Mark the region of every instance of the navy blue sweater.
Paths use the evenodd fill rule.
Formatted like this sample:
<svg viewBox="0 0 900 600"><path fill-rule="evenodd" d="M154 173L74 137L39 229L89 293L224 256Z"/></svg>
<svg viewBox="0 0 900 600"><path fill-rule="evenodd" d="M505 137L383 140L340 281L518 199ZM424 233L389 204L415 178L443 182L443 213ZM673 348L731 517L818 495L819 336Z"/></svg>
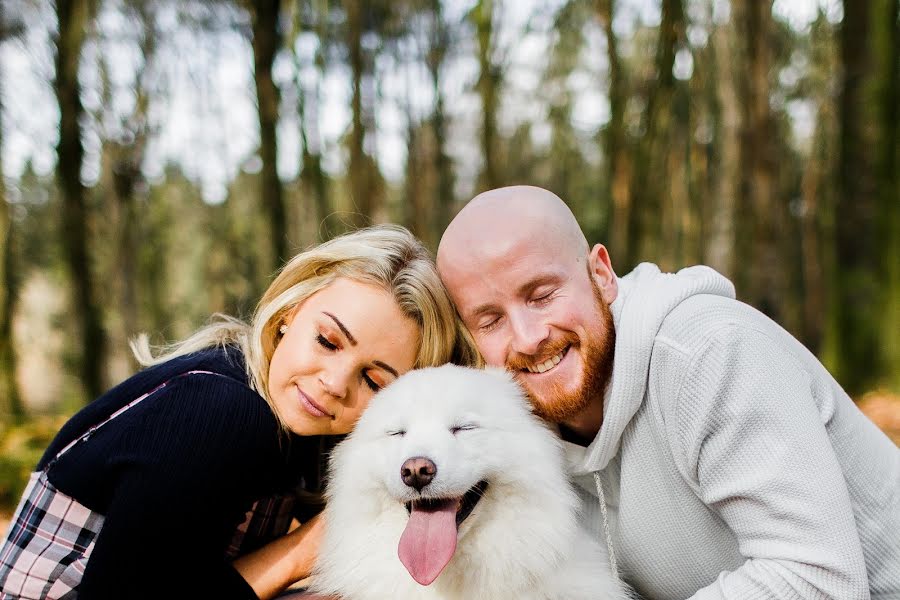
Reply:
<svg viewBox="0 0 900 600"><path fill-rule="evenodd" d="M79 598L256 598L252 590L223 555L233 533L255 500L294 489L300 482L304 461L318 461L310 439L295 436L279 441L279 425L265 400L248 386L240 351L211 349L172 360L137 373L81 410L62 428L38 466L44 469L64 446L122 406L171 378L162 390L124 412L53 463L47 476L57 489L106 517L79 588ZM226 375L197 374L171 379L192 370L204 370Z"/></svg>

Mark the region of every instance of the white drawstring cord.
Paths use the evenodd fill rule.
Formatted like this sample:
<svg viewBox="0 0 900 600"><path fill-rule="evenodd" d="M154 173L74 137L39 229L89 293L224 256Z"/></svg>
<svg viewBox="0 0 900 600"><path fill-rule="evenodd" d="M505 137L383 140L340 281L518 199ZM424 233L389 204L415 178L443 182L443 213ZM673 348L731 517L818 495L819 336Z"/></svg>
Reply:
<svg viewBox="0 0 900 600"><path fill-rule="evenodd" d="M606 539L610 568L615 575L618 575L617 564L611 536L606 503L602 483L599 472L593 471L593 476L598 494L603 521L604 530Z"/></svg>

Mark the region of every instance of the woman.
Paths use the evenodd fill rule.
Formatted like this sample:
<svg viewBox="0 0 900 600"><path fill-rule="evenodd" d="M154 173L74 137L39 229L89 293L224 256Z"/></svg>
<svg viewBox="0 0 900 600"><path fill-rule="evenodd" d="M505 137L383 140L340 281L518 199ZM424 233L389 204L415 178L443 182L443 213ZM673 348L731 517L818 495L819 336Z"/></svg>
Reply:
<svg viewBox="0 0 900 600"><path fill-rule="evenodd" d="M426 250L405 228L378 226L347 234L298 255L287 263L263 296L249 325L227 317L201 330L160 356L152 357L145 339L132 346L139 361L147 367L82 409L61 430L44 455L23 496L0 554L0 598L59 598L71 590L80 598L188 597L269 598L310 572L322 531L317 517L312 518L285 535L297 505L297 488L312 487L321 459L318 437L348 433L374 394L409 369L453 361L469 363L474 355Z"/></svg>

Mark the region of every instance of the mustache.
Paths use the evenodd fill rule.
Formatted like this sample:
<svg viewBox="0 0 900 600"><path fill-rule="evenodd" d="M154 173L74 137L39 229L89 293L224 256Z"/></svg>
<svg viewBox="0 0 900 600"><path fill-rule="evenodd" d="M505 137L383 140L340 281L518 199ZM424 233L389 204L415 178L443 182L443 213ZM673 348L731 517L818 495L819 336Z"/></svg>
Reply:
<svg viewBox="0 0 900 600"><path fill-rule="evenodd" d="M514 372L521 371L545 361L561 352L576 341L570 336L565 336L557 340L547 342L539 348L538 352L531 355L517 353L510 356L507 360L505 365L508 370Z"/></svg>

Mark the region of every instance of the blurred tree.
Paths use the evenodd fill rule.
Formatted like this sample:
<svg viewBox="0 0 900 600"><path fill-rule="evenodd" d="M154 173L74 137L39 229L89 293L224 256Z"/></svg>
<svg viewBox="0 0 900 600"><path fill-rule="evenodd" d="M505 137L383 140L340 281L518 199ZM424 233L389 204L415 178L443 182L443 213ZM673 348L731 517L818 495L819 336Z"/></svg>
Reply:
<svg viewBox="0 0 900 600"><path fill-rule="evenodd" d="M254 60L254 79L256 91L260 137L260 154L262 162L260 193L260 204L264 209L270 231L268 235L271 245L271 266L273 270L289 258L287 247L287 220L282 188L277 169L278 146L277 141L277 126L279 115L280 93L272 75L272 68L276 55L282 44L282 28L280 22L280 0L254 0L245 4L251 15L252 33L252 45Z"/></svg>
<svg viewBox="0 0 900 600"><path fill-rule="evenodd" d="M18 277L14 245L15 226L12 217L12 207L7 198L5 182L2 169L2 160L0 160L0 285L0 339L0 396L6 400L0 408L0 414L8 415L12 423L20 423L25 415L24 408L16 379L16 351L12 329L12 322L17 299L18 287ZM2 147L2 126L0 126L0 147ZM0 102L0 117L4 113ZM2 85L2 73L0 73L0 85Z"/></svg>
<svg viewBox="0 0 900 600"><path fill-rule="evenodd" d="M589 0L567 0L556 12L549 35L550 45L546 66L541 75L541 98L547 107L546 122L550 129L549 145L536 170L507 173L518 181L532 180L535 184L551 189L568 203L575 213L579 215L582 228L591 240L607 240L607 225L609 213L608 188L603 182L605 178L596 176L598 165L592 161L582 146L594 146L597 142L581 133L576 125L577 89L570 83L579 75L586 46L586 29L594 23L594 7ZM506 155L515 154L518 150L511 146Z"/></svg>
<svg viewBox="0 0 900 600"><path fill-rule="evenodd" d="M181 340L207 320L211 312L222 311L240 315L240 308L246 308L248 298L256 292L256 281L268 278L269 243L262 242L268 225L259 213L257 188L243 190L243 202L250 207L250 213L235 221L225 212L229 207L229 200L214 206L204 203L199 187L185 176L177 165L169 165L161 182L148 188L145 201L139 204L138 236L142 243L136 245L136 272L138 280L140 314L144 315L146 331L154 337L154 342ZM233 231L242 227L251 231L239 239Z"/></svg>
<svg viewBox="0 0 900 600"><path fill-rule="evenodd" d="M477 58L479 66L479 77L476 85L481 105L482 124L481 129L481 147L483 158L483 164L478 183L478 190L495 188L501 185L501 172L499 150L497 139L497 123L504 69L503 62L496 57L498 51L494 24L496 18L494 0L478 0L469 13L469 18L474 26L477 46Z"/></svg>
<svg viewBox="0 0 900 600"><path fill-rule="evenodd" d="M322 150L319 123L321 116L320 109L320 82L324 76L326 47L330 44L331 35L328 30L329 10L314 0L301 0L292 4L292 29L289 37L296 74L297 108L302 149L301 150L300 179L302 194L312 198L316 209L317 237L321 240L329 238L329 229L323 225L332 209L329 193L329 181L322 165ZM301 36L311 36L315 41L315 49L310 57L301 56ZM304 76L308 69L314 73L313 83L308 85Z"/></svg>
<svg viewBox="0 0 900 600"><path fill-rule="evenodd" d="M456 207L454 197L455 174L452 162L447 152L448 121L445 104L444 71L457 32L455 27L445 21L442 4L437 0L414 0L397 6L404 14L405 28L397 42L397 59L401 62L405 78L402 106L407 118L406 132L407 144L406 175L403 188L402 204L397 211L404 223L430 248L435 250L441 235ZM426 85L431 95L431 110L416 104Z"/></svg>
<svg viewBox="0 0 900 600"><path fill-rule="evenodd" d="M377 95L375 75L376 55L382 41L383 28L390 16L391 3L380 0L368 2L361 0L341 0L345 18L344 29L344 39L351 76L352 88L351 106L352 122L349 137L350 158L347 170L350 200L353 206L354 222L357 226L370 225L376 212L381 206L384 194L384 184L377 163L374 159L376 126L374 113Z"/></svg>
<svg viewBox="0 0 900 600"><path fill-rule="evenodd" d="M829 310L831 324L828 329L829 354L833 359L831 366L835 374L851 392L859 393L880 361L878 339L879 322L869 316L878 314L880 293L877 278L880 264L876 252L875 220L877 215L876 192L874 173L874 150L877 146L870 108L873 104L870 94L872 59L871 36L872 0L855 0L843 2L844 15L840 30L840 57L841 77L838 102L839 143L838 147L837 180L838 194L835 208L836 272L830 284L834 292Z"/></svg>
<svg viewBox="0 0 900 600"><path fill-rule="evenodd" d="M405 112L407 116L406 137L407 150L405 179L403 191L403 202L400 208L400 221L430 247L436 247L436 240L430 227L429 218L432 212L433 197L431 193L435 186L433 163L429 160L433 149L426 124L416 118L411 99L412 90L408 82L405 88L407 94Z"/></svg>
<svg viewBox="0 0 900 600"><path fill-rule="evenodd" d="M436 189L432 192L434 196L432 217L429 226L433 247L436 248L436 244L455 211L455 199L454 188L456 180L452 162L447 151L447 139L449 131L443 86L445 67L455 36L444 17L441 0L427 0L426 6L430 8L430 15L427 32L428 46L426 51L425 60L431 80L432 92L434 96L434 106L430 121L433 146L433 168L437 175Z"/></svg>
<svg viewBox="0 0 900 600"><path fill-rule="evenodd" d="M741 163L745 178L738 210L739 221L736 258L742 261L749 257L738 282L739 295L780 322L784 316L780 311L786 288L784 264L781 242L786 212L784 203L777 200L777 169L779 153L776 144L774 118L770 105L772 93L770 81L774 63L773 56L774 36L770 1L746 0L733 0L733 18L743 34L740 38L743 42L742 63L747 76L739 79L742 84L739 88L742 128L741 135Z"/></svg>
<svg viewBox="0 0 900 600"><path fill-rule="evenodd" d="M16 260L15 235L16 231L12 213L13 208L7 196L5 176L3 169L2 153L0 153L0 397L5 398L5 402L0 405L0 414L8 416L11 423L19 423L25 418L25 411L16 376L16 349L13 335L12 322L18 297L19 267ZM0 5L0 47L10 38L21 33L24 24L13 20L7 13L4 5ZM3 146L3 135L5 115L3 104L4 73L0 64L0 150Z"/></svg>
<svg viewBox="0 0 900 600"><path fill-rule="evenodd" d="M629 233L630 247L628 254L635 260L655 260L664 268L671 267L667 245L662 244L669 203L676 187L686 184L684 179L673 172L671 153L678 152L678 127L688 119L676 99L677 83L673 71L676 55L685 42L685 18L682 0L662 0L661 20L655 52L653 76L646 93L646 108L643 114L643 136L636 147L635 178L641 184L632 188L633 194L632 205L641 208L634 213Z"/></svg>
<svg viewBox="0 0 900 600"><path fill-rule="evenodd" d="M628 83L618 51L618 41L613 28L613 22L616 12L616 0L596 0L596 10L606 38L606 51L608 66L607 86L610 109L610 118L604 132L604 145L608 194L611 201L611 212L608 230L609 250L616 265L624 266L633 264L634 258L629 252L630 248L629 233L631 229L632 212L631 199L632 194L631 187L632 170L631 151L626 135L625 122L625 106L628 95Z"/></svg>
<svg viewBox="0 0 900 600"><path fill-rule="evenodd" d="M127 0L120 9L135 26L136 44L140 58L133 79L134 102L131 110L122 114L111 114L116 92L110 80L110 72L114 67L110 53L100 53L98 60L104 101L98 109L95 121L101 136L101 176L98 188L103 211L108 217L98 228L97 237L115 241L97 248L99 269L111 284L97 291L103 295L105 326L110 347L109 360L112 379L118 381L129 375L137 366L127 351L129 339L141 331L146 325L140 310L137 265L138 245L143 242L139 223L142 207L137 196L147 188L143 171L146 149L150 135L149 112L151 95L162 95L163 90L153 88L156 80L154 64L157 47L156 19L159 6L155 1ZM104 32L99 31L100 43L117 41L105 40Z"/></svg>
<svg viewBox="0 0 900 600"><path fill-rule="evenodd" d="M734 69L740 53L733 47L740 41L734 19L730 19L726 24L716 25L713 19L713 2L709 4L709 20L712 30L709 43L713 73L710 78L715 82L714 96L711 101L712 109L710 117L717 134L715 141L717 150L711 168L713 174L712 193L707 214L706 230L708 235L706 260L709 265L729 277L733 277L737 266L734 262L735 228L735 218L741 185L740 133L742 129L742 117L738 88L738 70Z"/></svg>
<svg viewBox="0 0 900 600"><path fill-rule="evenodd" d="M802 274L804 291L802 303L803 323L802 339L812 351L818 353L821 348L828 300L828 282L836 280L833 237L834 221L834 167L836 156L836 112L831 92L835 87L834 73L837 72L834 29L820 8L816 18L811 25L808 43L811 68L803 85L805 94L815 103L815 123L802 177L800 210L801 230Z"/></svg>
<svg viewBox="0 0 900 600"><path fill-rule="evenodd" d="M86 189L81 177L84 155L80 124L84 111L80 94L79 66L82 46L96 7L92 0L56 1L58 28L56 43L56 72L55 89L60 112L59 141L57 148L57 175L63 199L63 208L65 255L71 279L72 295L72 309L79 327L78 368L86 399L98 396L106 387L103 372L107 341L97 300L87 233L88 213L86 206Z"/></svg>
<svg viewBox="0 0 900 600"><path fill-rule="evenodd" d="M883 326L874 328L876 343L882 349L881 361L883 376L879 381L900 390L900 336L888 333L900 331L900 207L900 114L900 0L877 0L873 7L872 20L874 28L872 39L875 48L876 96L876 129L880 135L877 162L878 218L878 247L882 256L878 287L881 293L879 314L883 315Z"/></svg>

